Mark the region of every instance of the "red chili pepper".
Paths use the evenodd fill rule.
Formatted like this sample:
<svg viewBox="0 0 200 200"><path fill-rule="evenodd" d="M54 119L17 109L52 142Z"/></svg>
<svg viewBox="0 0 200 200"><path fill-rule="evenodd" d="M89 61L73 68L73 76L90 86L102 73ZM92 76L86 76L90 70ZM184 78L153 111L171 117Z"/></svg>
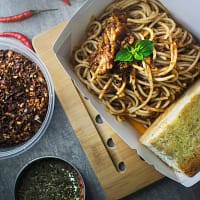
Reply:
<svg viewBox="0 0 200 200"><path fill-rule="evenodd" d="M71 2L68 0L62 0L64 3L70 6L71 6Z"/></svg>
<svg viewBox="0 0 200 200"><path fill-rule="evenodd" d="M0 17L0 22L8 23L9 22L14 22L21 21L30 17L34 15L38 14L42 12L52 11L54 10L58 10L56 9L47 9L45 10L28 10L18 14L10 16L2 17Z"/></svg>
<svg viewBox="0 0 200 200"><path fill-rule="evenodd" d="M7 37L12 37L22 42L24 45L28 47L32 50L34 50L31 42L24 34L17 32L0 32L0 36Z"/></svg>

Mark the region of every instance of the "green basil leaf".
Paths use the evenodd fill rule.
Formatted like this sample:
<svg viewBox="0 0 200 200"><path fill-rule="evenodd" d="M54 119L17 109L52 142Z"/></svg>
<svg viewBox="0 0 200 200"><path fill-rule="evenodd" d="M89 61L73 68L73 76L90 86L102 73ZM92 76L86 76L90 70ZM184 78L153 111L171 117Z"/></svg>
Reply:
<svg viewBox="0 0 200 200"><path fill-rule="evenodd" d="M133 59L138 60L143 60L144 58L145 57L151 55L153 51L154 47L154 43L151 41L147 39L143 40L141 40L136 43L135 46L128 46L127 48L121 49L118 51L114 60L115 61L133 61Z"/></svg>
<svg viewBox="0 0 200 200"><path fill-rule="evenodd" d="M127 51L129 50L125 48L126 49L120 49L117 53L115 58L114 61L132 61L133 59L133 54L132 56L131 52Z"/></svg>
<svg viewBox="0 0 200 200"><path fill-rule="evenodd" d="M137 51L134 55L135 60L143 60L144 59L144 55L142 53L138 52Z"/></svg>
<svg viewBox="0 0 200 200"><path fill-rule="evenodd" d="M144 40L138 41L135 46L135 48L137 51L137 53L139 53L143 55L145 57L150 55L151 54L152 54L154 47L154 43L151 41L146 39Z"/></svg>

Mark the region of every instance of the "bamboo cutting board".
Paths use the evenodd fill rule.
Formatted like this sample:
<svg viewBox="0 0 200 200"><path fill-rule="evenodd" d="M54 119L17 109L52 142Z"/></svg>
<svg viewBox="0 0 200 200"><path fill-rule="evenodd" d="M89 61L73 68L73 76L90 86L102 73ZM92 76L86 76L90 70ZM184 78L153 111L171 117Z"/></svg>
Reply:
<svg viewBox="0 0 200 200"><path fill-rule="evenodd" d="M162 178L163 176L157 172L154 168L140 159L135 150L129 148L129 146L123 142L115 132L109 127L107 123L103 121L96 111L91 107L87 100L80 96L67 73L64 70L56 58L53 51L53 45L59 34L63 29L67 22L66 21L38 35L33 38L33 45L37 53L48 69L52 77L54 84L56 94L59 99L62 106L87 157L108 199L112 200L116 200L126 196Z"/></svg>

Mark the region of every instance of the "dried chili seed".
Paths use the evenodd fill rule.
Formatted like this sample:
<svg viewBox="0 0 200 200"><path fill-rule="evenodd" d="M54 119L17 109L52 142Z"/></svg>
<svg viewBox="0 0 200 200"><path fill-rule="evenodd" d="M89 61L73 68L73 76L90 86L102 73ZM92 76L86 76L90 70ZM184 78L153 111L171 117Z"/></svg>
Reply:
<svg viewBox="0 0 200 200"><path fill-rule="evenodd" d="M11 50L0 50L0 147L4 147L13 146L19 143L26 141L36 134L45 118L48 107L48 89L47 84L43 75L38 65L30 60L19 53L15 52Z"/></svg>

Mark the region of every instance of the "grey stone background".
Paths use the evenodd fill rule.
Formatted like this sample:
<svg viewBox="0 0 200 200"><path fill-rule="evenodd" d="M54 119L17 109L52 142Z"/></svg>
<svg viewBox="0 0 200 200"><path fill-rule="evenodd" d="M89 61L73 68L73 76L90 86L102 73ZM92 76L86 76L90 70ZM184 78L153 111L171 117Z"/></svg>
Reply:
<svg viewBox="0 0 200 200"><path fill-rule="evenodd" d="M69 161L78 168L83 176L86 183L86 187L87 195L86 199L91 200L105 200L106 198L86 157L81 147L61 106L57 97L56 98L54 114L51 122L46 132L39 142L28 151L14 158L0 161L0 200L13 200L13 190L16 177L20 169L29 161L40 156L51 155L59 156ZM0 23L0 31L16 31L21 32L28 36L30 39L39 33L48 29L66 19L70 19L74 13L75 13L86 0L71 0L71 7L67 6L59 0L0 0L0 16L12 15L28 9L36 10L41 9L57 8L59 10L52 13L50 12L35 16L19 23L12 23L6 24ZM164 179L123 199L126 200L200 200L200 184L197 184L190 188L186 188L171 180L164 178Z"/></svg>

